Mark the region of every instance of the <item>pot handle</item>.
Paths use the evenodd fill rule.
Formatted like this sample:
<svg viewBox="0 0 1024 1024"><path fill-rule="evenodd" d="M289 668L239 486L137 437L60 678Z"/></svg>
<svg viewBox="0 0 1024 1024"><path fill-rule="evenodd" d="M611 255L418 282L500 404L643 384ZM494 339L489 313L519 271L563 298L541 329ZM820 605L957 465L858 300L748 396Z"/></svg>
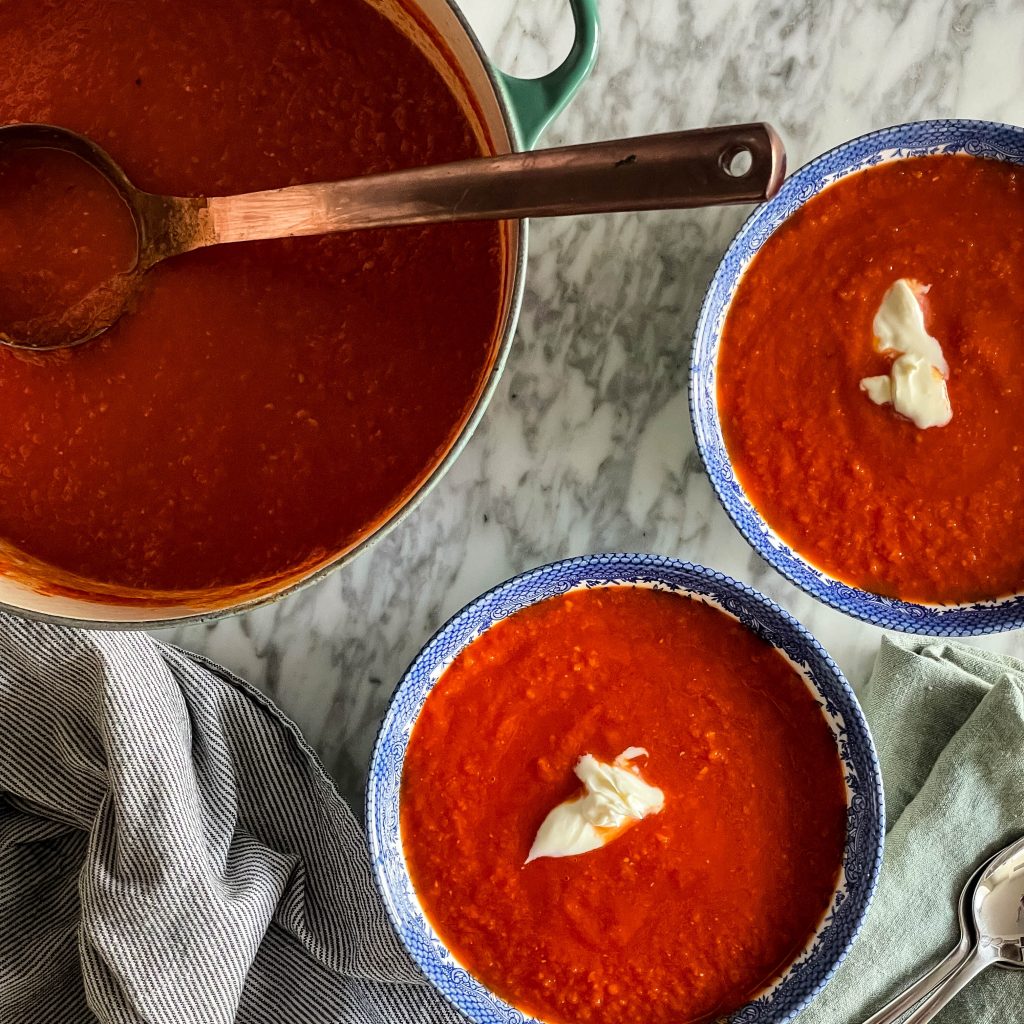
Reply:
<svg viewBox="0 0 1024 1024"><path fill-rule="evenodd" d="M596 59L598 44L598 27L597 0L569 0L575 25L575 37L568 55L558 67L549 73L536 79L519 78L495 69L497 78L503 90L524 150L533 149L544 130L575 94L590 72Z"/></svg>

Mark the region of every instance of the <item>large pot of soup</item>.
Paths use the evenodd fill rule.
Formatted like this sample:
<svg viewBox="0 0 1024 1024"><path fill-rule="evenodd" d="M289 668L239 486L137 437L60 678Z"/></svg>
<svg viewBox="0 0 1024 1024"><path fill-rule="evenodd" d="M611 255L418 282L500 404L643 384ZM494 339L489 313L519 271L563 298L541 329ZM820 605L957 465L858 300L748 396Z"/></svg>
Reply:
<svg viewBox="0 0 1024 1024"><path fill-rule="evenodd" d="M103 626L153 625L239 611L282 595L346 563L401 520L454 460L484 411L511 344L524 281L525 222L422 226L236 245L189 255L155 270L131 314L100 339L73 350L29 355L3 348L0 358L0 605L29 616ZM571 0L577 35L568 58L546 78L512 79L493 68L456 7L445 0L95 0L6 0L0 7L0 122L50 122L86 134L104 147L142 189L163 194L228 194L527 149L583 81L597 51L594 0Z"/></svg>

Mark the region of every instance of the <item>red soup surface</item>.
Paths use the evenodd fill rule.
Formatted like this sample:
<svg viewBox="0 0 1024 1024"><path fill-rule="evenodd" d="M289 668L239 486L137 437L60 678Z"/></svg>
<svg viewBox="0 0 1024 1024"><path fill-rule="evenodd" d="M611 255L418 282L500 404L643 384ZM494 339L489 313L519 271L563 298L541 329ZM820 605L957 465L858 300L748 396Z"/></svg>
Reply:
<svg viewBox="0 0 1024 1024"><path fill-rule="evenodd" d="M76 579L125 591L188 593L257 587L327 560L357 542L386 518L424 481L450 447L479 396L494 355L504 287L504 228L486 223L404 228L219 247L173 260L152 272L133 313L100 339L59 355L0 353L0 541ZM84 133L106 149L140 189L165 194L227 194L468 158L487 149L448 84L417 46L365 0L77 0L73 3L6 0L0 7L0 123L41 120Z"/></svg>
<svg viewBox="0 0 1024 1024"><path fill-rule="evenodd" d="M796 671L774 649L716 608L676 595L633 587L609 587L548 599L496 624L461 652L426 700L409 741L402 784L401 825L407 864L421 904L440 936L465 967L505 1000L546 1021L612 1024L680 1024L730 1012L771 982L805 945L832 900L845 840L845 789L833 737L816 701ZM581 790L572 769L584 753L609 763L631 746L645 747L649 756L636 762L645 780L664 791L664 810L645 818L599 850L576 856L525 861L539 826L552 808Z"/></svg>
<svg viewBox="0 0 1024 1024"><path fill-rule="evenodd" d="M961 155L937 155L886 163L846 177L806 203L767 240L742 277L726 318L718 361L718 401L726 444L742 488L781 538L829 575L872 592L917 601L946 604L999 597L1024 590L1024 445L1020 424L1024 377L1024 168ZM861 378L888 373L892 360L874 350L872 324L886 291L903 277L931 287L922 303L927 331L940 342L949 367L948 392L954 418L947 426L920 429L887 406L876 405L858 388Z"/></svg>

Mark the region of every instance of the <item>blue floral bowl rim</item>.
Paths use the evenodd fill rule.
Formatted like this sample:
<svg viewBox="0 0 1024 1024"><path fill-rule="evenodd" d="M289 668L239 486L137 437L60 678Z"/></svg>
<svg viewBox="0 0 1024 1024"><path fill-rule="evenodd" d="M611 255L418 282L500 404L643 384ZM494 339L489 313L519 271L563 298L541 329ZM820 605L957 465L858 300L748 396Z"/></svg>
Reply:
<svg viewBox="0 0 1024 1024"><path fill-rule="evenodd" d="M378 867L383 857L374 825L378 819L377 779L382 747L391 731L396 709L405 690L415 685L415 672L422 663L430 663L435 648L483 604L521 584L541 580L562 570L574 570L577 576L569 591L580 587L593 578L586 573L591 566L634 568L641 565L650 575L643 582L663 582L673 591L710 599L715 607L734 618L733 614L716 604L714 596L692 587L680 587L665 579L665 570L684 573L720 583L789 627L833 679L846 699L854 720L849 731L858 733L867 756L875 815L870 822L874 846L867 884L859 894L860 904L847 941L814 985L799 1002L781 1016L771 1018L771 1024L789 1024L819 995L848 955L860 933L878 887L886 832L885 805L881 769L873 737L856 695L841 669L813 634L787 610L755 588L720 571L681 559L641 552L599 552L556 560L521 572L499 582L465 604L436 629L411 662L391 695L373 744L364 792L366 832L374 881L394 933L430 984L468 1021L476 1020L454 994L436 981L427 964L410 948L392 905L389 888ZM804 951L797 955L772 985L721 1021L733 1021L767 992L774 993L807 954L811 944L826 935L825 917ZM463 968L470 981L509 1009L509 1021L521 1020L523 1024L545 1024L499 999L481 981ZM443 672L441 668L419 702L416 718ZM801 667L771 639L762 637L799 671ZM428 929L436 934L414 893L413 900ZM844 850L840 880L847 874L849 847ZM639 585L639 581L604 581L602 585ZM463 650L486 629L475 631L458 651ZM529 607L553 595L543 595L520 606ZM817 700L821 697L816 685L801 671L806 684L813 685ZM411 879L403 856L403 872L413 893ZM407 737L398 771L404 766ZM395 840L400 851L402 846L400 833ZM436 942L447 949L439 935ZM503 619L494 619L487 629Z"/></svg>
<svg viewBox="0 0 1024 1024"><path fill-rule="evenodd" d="M728 483L712 469L698 426L695 383L699 368L699 338L710 329L721 307L723 323L736 292L735 283L720 307L716 297L730 260L738 257L753 230L809 181L825 181L821 187L799 201L766 235L765 241L808 201L839 180L864 168L855 166L820 174L824 166L854 147L871 141L893 141L891 147L878 146L878 152L902 149L936 150L936 146L915 146L905 137L908 132L923 130L993 134L1006 133L1019 136L1022 153L1015 159L1004 153L1004 160L1024 167L1024 127L1003 122L965 118L938 118L904 122L868 132L839 143L803 164L786 179L776 196L754 209L732 239L706 287L692 341L688 387L688 404L696 448L718 501L740 533L757 554L785 578L818 601L869 624L912 634L940 637L963 637L989 635L1024 627L1024 592L972 603L941 605L890 598L841 582L813 564L780 539L739 484L723 441L721 446L735 488L752 509L760 528L756 530L742 522L726 490ZM717 399L712 406L718 435L722 435ZM907 153L887 157L885 162L923 154ZM750 264L749 256L737 278L737 285ZM715 337L715 356L720 342L720 330Z"/></svg>

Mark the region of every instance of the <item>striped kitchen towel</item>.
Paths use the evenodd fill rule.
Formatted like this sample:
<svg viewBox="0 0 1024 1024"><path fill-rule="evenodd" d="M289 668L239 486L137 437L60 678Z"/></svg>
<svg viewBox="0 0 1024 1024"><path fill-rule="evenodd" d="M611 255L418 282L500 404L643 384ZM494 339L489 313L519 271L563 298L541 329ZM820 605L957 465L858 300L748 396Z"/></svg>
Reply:
<svg viewBox="0 0 1024 1024"><path fill-rule="evenodd" d="M121 1024L286 1024L429 1024L462 1020L424 981L393 935L372 882L365 842L357 823L298 730L257 690L213 664L140 634L81 631L0 616L0 1024L74 1024L96 1020Z"/></svg>

